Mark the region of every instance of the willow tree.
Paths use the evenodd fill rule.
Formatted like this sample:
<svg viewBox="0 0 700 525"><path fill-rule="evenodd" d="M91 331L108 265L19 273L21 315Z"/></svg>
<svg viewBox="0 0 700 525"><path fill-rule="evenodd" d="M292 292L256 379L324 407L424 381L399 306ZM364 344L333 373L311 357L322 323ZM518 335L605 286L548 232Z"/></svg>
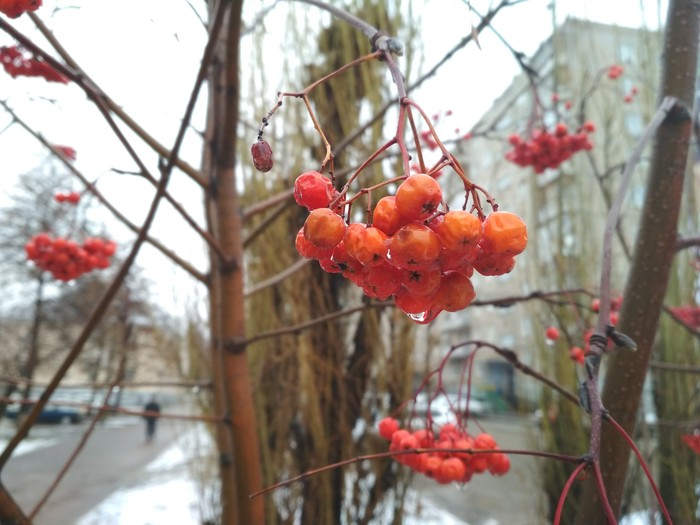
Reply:
<svg viewBox="0 0 700 525"><path fill-rule="evenodd" d="M318 168L316 159L323 148L301 103L285 103L283 118L275 120L268 135L285 138L269 138L278 158L277 167L263 177L253 171L246 179L243 197L249 205L279 196L281 201L265 212L252 216L246 225L247 271L251 284L273 281L273 285L252 288L246 308L252 333L267 333L354 308L357 313L321 323L303 332L292 331L261 339L250 346L262 449L264 479L267 486L292 475L360 455L381 451L381 442L370 429L378 412L400 403L409 396L412 377L412 329L409 322L394 312L370 307L362 310L362 293L342 277L325 273L316 263L302 264L292 242L306 218L286 189L301 172ZM280 497L267 499L267 523L341 523L370 523L380 519L400 520L406 478L393 462L370 462L334 470L305 480L303 484L292 486ZM333 148L337 176L342 182L343 174L353 168L353 160L377 148L382 135L382 120L366 125L359 117L363 107L370 114L378 113L386 103L380 65L370 64L350 71L318 87L310 96L316 115L330 143L338 144L362 129L362 133L343 148ZM308 63L302 76L293 72L284 78L285 88L293 89L306 85L371 51L368 39L346 23L334 19L313 34L318 46L299 54ZM392 32L397 29L384 4L359 0L353 4L357 15L367 22ZM299 41L308 36L308 31L296 33L292 22L287 29ZM275 282L275 278L291 267L298 270L288 278ZM242 150L255 139L255 132L248 132ZM249 89L260 99L260 87L252 83ZM373 175L376 181L385 177L379 168ZM274 92L269 92L268 105L274 103Z"/></svg>

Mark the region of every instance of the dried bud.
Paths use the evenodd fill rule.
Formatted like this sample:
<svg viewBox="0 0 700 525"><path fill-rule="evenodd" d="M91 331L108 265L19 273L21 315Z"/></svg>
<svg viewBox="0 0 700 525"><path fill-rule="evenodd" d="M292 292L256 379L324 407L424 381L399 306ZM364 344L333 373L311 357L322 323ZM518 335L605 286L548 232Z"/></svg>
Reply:
<svg viewBox="0 0 700 525"><path fill-rule="evenodd" d="M614 326L609 326L606 327L608 337L612 340L615 345L621 348L624 348L632 351L636 351L638 347L635 341L625 334L617 331Z"/></svg>
<svg viewBox="0 0 700 525"><path fill-rule="evenodd" d="M251 150L254 165L257 170L263 172L267 172L272 169L274 162L272 149L266 141L260 139L252 145Z"/></svg>

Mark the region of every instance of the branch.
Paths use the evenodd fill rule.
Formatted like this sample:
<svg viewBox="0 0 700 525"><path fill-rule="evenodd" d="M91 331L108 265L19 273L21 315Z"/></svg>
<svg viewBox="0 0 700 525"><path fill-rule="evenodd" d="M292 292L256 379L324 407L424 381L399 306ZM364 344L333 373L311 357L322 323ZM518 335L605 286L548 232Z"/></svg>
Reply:
<svg viewBox="0 0 700 525"><path fill-rule="evenodd" d="M633 151L625 165L622 175L619 188L608 213L604 234L601 276L600 285L600 310L596 327L596 332L601 335L605 334L606 328L608 322L610 310L611 273L612 261L612 237L621 214L622 205L631 181L632 174L645 148L656 132L678 101L675 97L665 97L652 119L637 142Z"/></svg>
<svg viewBox="0 0 700 525"><path fill-rule="evenodd" d="M690 236L682 237L677 240L676 246L676 250L680 251L688 248L700 246L700 234L695 236Z"/></svg>
<svg viewBox="0 0 700 525"><path fill-rule="evenodd" d="M566 399L578 405L580 400L577 395L571 392L548 377L520 361L515 351L509 349L498 347L490 343L479 341L470 341L453 346L454 350L455 348L469 344L474 344L480 347L484 347L489 348L511 363L514 367L523 373L532 377L556 391L560 393Z"/></svg>
<svg viewBox="0 0 700 525"><path fill-rule="evenodd" d="M463 38L439 61L429 70L417 79L414 83L410 84L406 87L406 93L408 94L423 84L426 80L435 75L440 68L459 50L464 47L473 40L474 35L479 33L490 24L493 19L502 8L518 3L523 0L502 0L499 4L487 13L478 25L475 32L472 32ZM391 107L398 102L392 99L376 112L373 118L360 127L353 133L347 136L336 144L335 150L334 154L339 155L341 151L363 134L366 129L378 122Z"/></svg>
<svg viewBox="0 0 700 525"><path fill-rule="evenodd" d="M356 463L405 455L436 453L489 454L494 454L499 453L515 455L524 455L545 458L574 463L581 463L582 457L537 451L532 451L505 449L483 450L479 449L439 448L414 448L416 449L397 450L364 455L344 460L328 465L313 469L250 494L251 499L313 476L322 473Z"/></svg>
<svg viewBox="0 0 700 525"><path fill-rule="evenodd" d="M269 278L253 285L245 292L245 296L249 297L283 281L304 267L311 262L311 259L305 259L301 258L284 270Z"/></svg>
<svg viewBox="0 0 700 525"><path fill-rule="evenodd" d="M339 318L345 317L370 308L384 308L394 305L389 303L370 303L363 305L340 310L295 325L259 333L244 339L238 343L242 346L241 347L249 345L261 340L299 333L300 332Z"/></svg>
<svg viewBox="0 0 700 525"><path fill-rule="evenodd" d="M606 414L605 420L612 425L615 429L625 440L629 445L636 457L645 474L645 475L660 506L663 514L668 524L672 524L673 522L669 514L668 510L646 462L643 458L641 453L631 437L627 433L622 426L618 424L610 414Z"/></svg>

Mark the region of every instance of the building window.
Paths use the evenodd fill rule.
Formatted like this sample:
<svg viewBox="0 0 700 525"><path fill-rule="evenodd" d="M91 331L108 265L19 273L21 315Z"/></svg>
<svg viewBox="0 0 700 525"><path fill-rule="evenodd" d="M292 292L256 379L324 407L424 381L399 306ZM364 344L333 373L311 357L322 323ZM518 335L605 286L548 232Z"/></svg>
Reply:
<svg viewBox="0 0 700 525"><path fill-rule="evenodd" d="M619 50L620 62L625 64L629 64L633 63L636 55L634 47L631 43L621 43Z"/></svg>
<svg viewBox="0 0 700 525"><path fill-rule="evenodd" d="M632 137L636 138L640 137L644 129L644 123L640 114L636 112L631 112L626 114L624 118L625 126L628 132Z"/></svg>

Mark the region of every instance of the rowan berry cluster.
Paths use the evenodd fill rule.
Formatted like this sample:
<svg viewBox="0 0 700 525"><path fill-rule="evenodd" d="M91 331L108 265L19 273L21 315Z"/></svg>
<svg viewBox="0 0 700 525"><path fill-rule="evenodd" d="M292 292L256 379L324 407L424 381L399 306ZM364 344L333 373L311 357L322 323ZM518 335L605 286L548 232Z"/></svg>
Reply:
<svg viewBox="0 0 700 525"><path fill-rule="evenodd" d="M7 73L14 78L19 76L36 77L41 77L50 82L68 83L69 79L57 71L45 61L38 58L26 56L23 50L16 46L4 46L0 48L0 62Z"/></svg>
<svg viewBox="0 0 700 525"><path fill-rule="evenodd" d="M611 325L616 326L619 320L619 312L621 308L623 300L623 296L617 296L610 299L610 306L609 321ZM591 301L591 310L597 313L600 309L600 299L596 298Z"/></svg>
<svg viewBox="0 0 700 525"><path fill-rule="evenodd" d="M571 359L579 364L583 365L585 360L585 352L582 348L577 346L574 346L569 349L569 356ZM552 344L560 338L560 333L559 329L554 326L550 326L545 329L545 337L548 344ZM587 337L589 338L592 331L589 333L587 333Z"/></svg>
<svg viewBox="0 0 700 525"><path fill-rule="evenodd" d="M412 431L400 428L399 422L392 418L384 418L379 422L378 429L381 436L390 442L389 450L393 452L404 451L418 451L413 453L398 454L392 457L400 463L442 484L454 482L467 483L472 479L473 475L488 472L495 476L501 476L510 470L510 461L507 455L501 452L481 453L477 451L496 451L500 449L491 434L484 433L474 436L452 424L448 423L442 426L437 435L431 430L423 429ZM434 449L429 452L420 452L420 449ZM434 451L440 449L445 451Z"/></svg>
<svg viewBox="0 0 700 525"><path fill-rule="evenodd" d="M690 328L697 331L700 327L700 307L696 306L688 305L686 306L671 307L670 310L673 314L676 317L684 324Z"/></svg>
<svg viewBox="0 0 700 525"><path fill-rule="evenodd" d="M691 434L685 434L681 436L682 441L694 452L697 454L700 454L700 432L697 431Z"/></svg>
<svg viewBox="0 0 700 525"><path fill-rule="evenodd" d="M52 237L49 233L42 232L32 237L25 245L25 250L28 260L33 261L40 270L48 271L55 278L62 281L70 281L96 269L104 269L110 266L110 259L116 251L116 244L111 241L99 238L86 238L81 244L63 237Z"/></svg>
<svg viewBox="0 0 700 525"><path fill-rule="evenodd" d="M615 80L619 78L624 73L624 69L621 65L614 64L609 67L607 71L607 77L612 80Z"/></svg>
<svg viewBox="0 0 700 525"><path fill-rule="evenodd" d="M587 121L576 133L571 133L565 123L559 122L551 132L545 128L531 130L530 138L523 138L518 133L510 135L509 142L513 147L512 151L507 152L505 158L510 161L522 167L532 166L537 174L542 173L548 168L555 169L563 162L567 160L575 153L582 150L590 150L594 147L587 136L595 130L595 125Z"/></svg>
<svg viewBox="0 0 700 525"><path fill-rule="evenodd" d="M342 197L329 178L316 171L310 171L299 176L294 183L294 196L297 203L311 211L297 235L296 248L303 257L318 260L324 271L341 274L362 289L366 295L382 300L393 298L397 306L417 322L428 323L442 311L458 311L467 307L476 296L470 278L475 270L483 275L500 275L510 272L515 264L515 257L525 249L527 242L526 226L518 216L510 212L496 211L482 219L466 211L443 211L442 188L432 176L421 173L406 176L398 187L395 194L381 197L371 212L370 221L347 223L343 217L344 203Z"/></svg>
<svg viewBox="0 0 700 525"><path fill-rule="evenodd" d="M64 202L75 205L79 203L81 196L79 192L72 191L70 192L57 192L54 196L55 201L59 203L64 203Z"/></svg>
<svg viewBox="0 0 700 525"><path fill-rule="evenodd" d="M61 154L70 160L75 161L77 158L77 153L75 149L69 146L57 145L53 145L53 148Z"/></svg>
<svg viewBox="0 0 700 525"><path fill-rule="evenodd" d="M10 18L16 18L26 12L32 12L38 9L42 4L42 0L2 0L0 3L0 12L1 12Z"/></svg>

